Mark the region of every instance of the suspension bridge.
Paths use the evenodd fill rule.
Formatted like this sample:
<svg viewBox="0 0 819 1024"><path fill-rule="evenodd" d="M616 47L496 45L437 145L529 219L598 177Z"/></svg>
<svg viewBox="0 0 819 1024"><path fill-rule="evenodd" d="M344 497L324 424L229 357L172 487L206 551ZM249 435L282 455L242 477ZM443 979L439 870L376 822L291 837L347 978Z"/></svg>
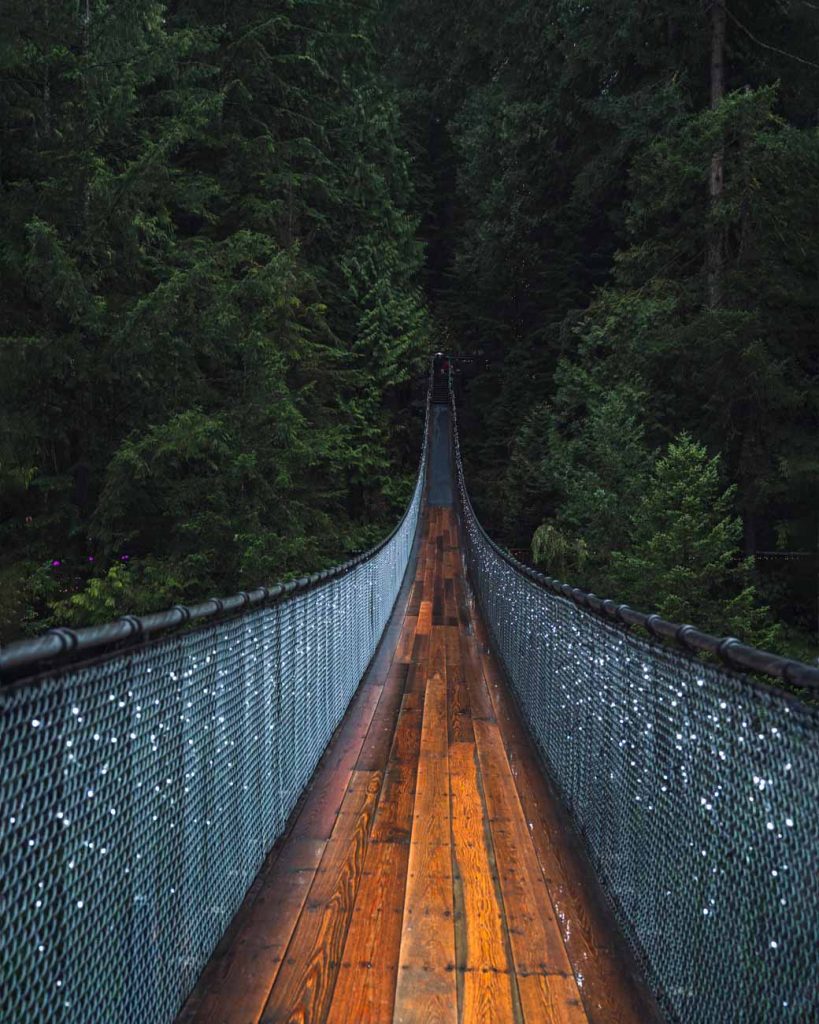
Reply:
<svg viewBox="0 0 819 1024"><path fill-rule="evenodd" d="M420 468L412 498L397 528L376 548L333 569L281 585L79 631L60 629L0 650L3 706L1 760L4 905L0 1020L77 1024L177 1024L580 1022L808 1022L818 1019L819 671L583 592L525 567L492 542L474 515L462 468L451 373L433 367Z"/></svg>

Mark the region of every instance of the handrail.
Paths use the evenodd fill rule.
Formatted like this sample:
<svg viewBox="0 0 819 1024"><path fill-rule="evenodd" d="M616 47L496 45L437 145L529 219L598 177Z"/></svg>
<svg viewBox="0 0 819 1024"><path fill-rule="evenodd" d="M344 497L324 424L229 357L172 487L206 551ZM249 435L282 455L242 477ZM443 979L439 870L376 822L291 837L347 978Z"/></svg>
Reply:
<svg viewBox="0 0 819 1024"><path fill-rule="evenodd" d="M655 613L645 613L611 599L602 599L593 593L546 575L519 561L490 537L475 513L466 485L460 448L451 368L449 378L453 445L457 478L462 501L468 506L480 531L499 556L519 573L543 589L573 602L578 606L608 621L613 621L628 627L638 626L644 628L652 638L672 641L688 652L701 652L715 655L730 668L744 670L770 677L789 685L819 693L819 668L756 648L730 636L717 637L689 624L670 621Z"/></svg>
<svg viewBox="0 0 819 1024"><path fill-rule="evenodd" d="M259 587L221 598L214 597L195 605L176 604L167 610L142 616L126 615L104 624L80 628L54 627L37 637L19 640L0 648L0 688L16 681L20 676L43 664L89 652L100 652L113 647L119 653L125 648L149 638L174 631L195 622L200 623L242 613L249 609L264 606L293 595L306 592L322 584L345 575L380 552L399 532L411 508L410 501L398 522L388 535L371 548L337 565L292 580ZM433 370L430 364L424 429L420 459L422 466L427 443Z"/></svg>

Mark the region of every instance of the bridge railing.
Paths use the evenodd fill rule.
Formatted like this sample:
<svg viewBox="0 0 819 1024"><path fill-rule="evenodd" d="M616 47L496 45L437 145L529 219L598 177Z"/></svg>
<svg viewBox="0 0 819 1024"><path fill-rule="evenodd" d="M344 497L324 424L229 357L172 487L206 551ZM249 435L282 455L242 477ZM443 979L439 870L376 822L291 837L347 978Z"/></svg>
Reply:
<svg viewBox="0 0 819 1024"><path fill-rule="evenodd" d="M172 1021L233 916L303 791L373 656L398 595L414 543L426 476L426 433L415 490L401 522L382 544L345 564L304 579L220 601L79 632L62 631L0 651L0 667L13 681L3 686L0 755L2 806L0 860L4 881L1 1020L113 1024L160 1024ZM116 639L132 646L89 662L68 663ZM239 615L169 636L166 630L190 620L214 618L231 611Z"/></svg>
<svg viewBox="0 0 819 1024"><path fill-rule="evenodd" d="M622 605L620 619L600 602L519 564L489 538L474 514L464 477L453 397L452 426L462 531L471 581L496 650L546 768L570 812L625 935L669 1020L690 1024L805 1022L819 1019L816 972L819 943L819 708L815 700L799 701L756 680L672 646L643 639L628 631L629 622L657 627L658 617L641 616ZM810 689L818 687L819 672L734 643L731 654ZM695 630L705 650L721 642Z"/></svg>

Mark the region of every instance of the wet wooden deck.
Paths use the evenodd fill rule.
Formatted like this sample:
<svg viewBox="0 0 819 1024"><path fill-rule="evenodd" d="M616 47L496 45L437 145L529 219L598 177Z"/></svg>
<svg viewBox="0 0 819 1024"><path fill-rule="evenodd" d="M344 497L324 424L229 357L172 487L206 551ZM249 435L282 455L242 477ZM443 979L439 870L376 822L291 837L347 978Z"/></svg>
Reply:
<svg viewBox="0 0 819 1024"><path fill-rule="evenodd" d="M610 931L561 826L558 810L486 644L484 630L466 589L452 508L427 507L414 578L406 581L379 652L321 764L287 837L273 852L179 1018L178 1024L365 1024L460 1024L582 1024L648 1021L648 1010L616 955Z"/></svg>

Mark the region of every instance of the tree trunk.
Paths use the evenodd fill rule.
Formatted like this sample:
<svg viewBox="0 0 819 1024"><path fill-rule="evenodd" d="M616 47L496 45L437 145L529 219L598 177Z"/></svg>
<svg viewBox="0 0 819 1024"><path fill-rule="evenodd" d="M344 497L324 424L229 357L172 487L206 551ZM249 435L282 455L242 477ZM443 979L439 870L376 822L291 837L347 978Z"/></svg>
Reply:
<svg viewBox="0 0 819 1024"><path fill-rule="evenodd" d="M726 27L726 8L724 0L711 0L711 109L717 109L725 93L725 67L724 62ZM715 308L721 304L724 255L724 243L722 229L712 222L708 231L707 254L708 298L710 307ZM723 192L725 152L724 145L721 141L712 155L709 182L709 208L713 218Z"/></svg>
<svg viewBox="0 0 819 1024"><path fill-rule="evenodd" d="M91 0L85 0L82 21L82 54L84 59L83 76L83 93L86 118L85 117L86 151L90 140L90 133L88 127L90 120L90 90L88 66L90 62L91 46L91 25L92 15ZM91 194L90 173L87 167L83 171L84 177L82 188L82 226L83 230L87 229L90 217Z"/></svg>
<svg viewBox="0 0 819 1024"><path fill-rule="evenodd" d="M84 11L82 21L83 25L82 40L82 50L83 56L88 57L90 52L90 37L91 15L91 0L85 0Z"/></svg>
<svg viewBox="0 0 819 1024"><path fill-rule="evenodd" d="M52 128L51 94L50 71L50 0L44 0L43 11L45 35L44 47L46 54L43 64L43 132L46 142L50 140Z"/></svg>

